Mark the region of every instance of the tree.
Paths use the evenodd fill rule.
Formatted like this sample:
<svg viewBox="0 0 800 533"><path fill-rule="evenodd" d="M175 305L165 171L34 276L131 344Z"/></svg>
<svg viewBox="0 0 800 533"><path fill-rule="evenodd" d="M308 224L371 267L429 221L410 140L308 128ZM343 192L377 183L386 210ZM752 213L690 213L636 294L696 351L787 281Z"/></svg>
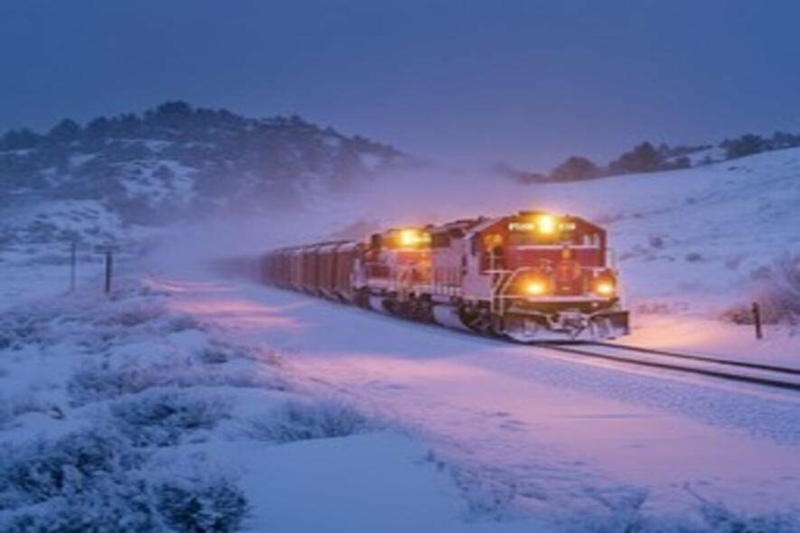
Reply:
<svg viewBox="0 0 800 533"><path fill-rule="evenodd" d="M752 134L746 134L738 138L727 141L726 146L726 157L730 159L738 158L759 153L769 148L767 141L758 135Z"/></svg>
<svg viewBox="0 0 800 533"><path fill-rule="evenodd" d="M778 149L794 147L800 145L800 135L795 135L788 133L780 131L776 131L773 135L771 142L773 149Z"/></svg>
<svg viewBox="0 0 800 533"><path fill-rule="evenodd" d="M187 116L191 115L193 111L191 106L187 103L183 101L168 101L158 106L155 112L159 115L166 116Z"/></svg>
<svg viewBox="0 0 800 533"><path fill-rule="evenodd" d="M69 143L80 138L82 131L81 126L71 119L64 119L51 129L48 133L48 138L53 141L63 143Z"/></svg>
<svg viewBox="0 0 800 533"><path fill-rule="evenodd" d="M110 121L105 117L101 116L94 119L89 122L86 127L85 130L88 136L93 137L101 137L105 136L109 133L111 126Z"/></svg>
<svg viewBox="0 0 800 533"><path fill-rule="evenodd" d="M11 130L5 133L0 141L0 149L7 150L22 150L36 147L42 140L41 136L25 128L17 130Z"/></svg>
<svg viewBox="0 0 800 533"><path fill-rule="evenodd" d="M691 167L691 159L687 156L680 156L673 161L670 166L675 169L682 169Z"/></svg>
<svg viewBox="0 0 800 533"><path fill-rule="evenodd" d="M622 173L650 172L663 169L663 156L648 142L644 142L636 147L632 150L621 155L617 160L613 161L610 165L611 170L615 172Z"/></svg>
<svg viewBox="0 0 800 533"><path fill-rule="evenodd" d="M597 165L588 159L580 156L571 156L553 170L550 175L550 179L554 181L577 181L595 178L599 174Z"/></svg>

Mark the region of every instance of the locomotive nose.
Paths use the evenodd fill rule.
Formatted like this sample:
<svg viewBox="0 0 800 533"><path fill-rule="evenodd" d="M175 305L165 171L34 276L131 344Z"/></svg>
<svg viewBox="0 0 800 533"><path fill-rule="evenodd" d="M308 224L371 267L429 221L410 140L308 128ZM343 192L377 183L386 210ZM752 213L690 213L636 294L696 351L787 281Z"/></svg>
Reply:
<svg viewBox="0 0 800 533"><path fill-rule="evenodd" d="M580 263L572 259L566 259L559 262L555 270L556 292L560 295L577 295L582 293L583 289L583 270Z"/></svg>

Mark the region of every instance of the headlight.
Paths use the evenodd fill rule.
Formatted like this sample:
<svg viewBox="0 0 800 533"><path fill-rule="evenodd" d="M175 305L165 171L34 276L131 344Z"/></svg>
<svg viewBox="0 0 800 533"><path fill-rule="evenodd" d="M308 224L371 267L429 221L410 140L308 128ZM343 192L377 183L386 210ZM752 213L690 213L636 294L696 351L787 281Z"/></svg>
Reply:
<svg viewBox="0 0 800 533"><path fill-rule="evenodd" d="M525 291L528 295L533 296L540 296L546 293L548 288L547 284L543 281L537 281L529 281L525 286Z"/></svg>
<svg viewBox="0 0 800 533"><path fill-rule="evenodd" d="M398 233L397 242L402 247L412 247L421 246L430 243L430 236L428 233L414 229L403 229Z"/></svg>
<svg viewBox="0 0 800 533"><path fill-rule="evenodd" d="M553 288L552 279L546 274L539 273L526 276L520 281L520 291L525 295L531 297L537 297L547 295L553 293Z"/></svg>
<svg viewBox="0 0 800 533"><path fill-rule="evenodd" d="M614 296L616 288L614 282L611 280L604 279L600 279L595 281L594 286L594 291L598 296L607 297Z"/></svg>
<svg viewBox="0 0 800 533"><path fill-rule="evenodd" d="M556 230L558 225L558 221L554 216L550 215L540 215L536 220L536 229L539 233L547 235L553 234Z"/></svg>

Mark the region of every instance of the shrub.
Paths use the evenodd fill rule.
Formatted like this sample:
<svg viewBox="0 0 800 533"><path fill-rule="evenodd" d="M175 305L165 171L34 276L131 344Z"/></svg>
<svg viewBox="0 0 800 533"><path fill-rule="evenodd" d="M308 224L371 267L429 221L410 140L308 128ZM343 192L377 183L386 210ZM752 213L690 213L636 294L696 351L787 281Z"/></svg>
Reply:
<svg viewBox="0 0 800 533"><path fill-rule="evenodd" d="M590 179L598 177L599 171L597 165L587 158L576 156L571 156L552 171L549 178L554 181L577 181Z"/></svg>
<svg viewBox="0 0 800 533"><path fill-rule="evenodd" d="M153 446L168 446L178 444L182 439L199 431L213 429L219 421L229 416L230 404L227 400L216 396L202 397L189 391L170 390L153 393L115 403L110 409L118 428L136 447Z"/></svg>
<svg viewBox="0 0 800 533"><path fill-rule="evenodd" d="M228 533L238 530L247 512L247 501L241 490L225 476L208 474L196 467L197 473L170 472L169 479L159 479L160 471L154 471L146 455L130 447L127 441L112 432L89 431L73 434L53 442L37 441L29 445L5 446L0 448L0 530L10 533L155 532Z"/></svg>
<svg viewBox="0 0 800 533"><path fill-rule="evenodd" d="M703 531L711 531L721 533L789 533L797 531L800 526L800 521L792 515L775 513L749 516L732 510L720 502L711 500L698 493L689 485L684 489L698 500L700 515L704 524Z"/></svg>
<svg viewBox="0 0 800 533"><path fill-rule="evenodd" d="M798 531L800 524L797 519L789 515L773 514L750 516L743 515L732 511L720 503L710 502L701 502L700 511L703 521L708 525L708 530L721 533L790 533Z"/></svg>
<svg viewBox="0 0 800 533"><path fill-rule="evenodd" d="M53 418L63 418L64 414L59 407L45 401L39 399L32 394L26 394L7 397L0 396L0 429L2 429L11 423L12 420L18 416L33 412L46 413ZM0 378L3 374L0 370Z"/></svg>
<svg viewBox="0 0 800 533"><path fill-rule="evenodd" d="M91 360L85 360L73 374L67 384L67 390L75 403L80 404L116 398L122 395L140 392L150 387L167 384L169 374L166 368L153 367L144 367L133 361L126 362L119 366L115 366L107 361L98 362Z"/></svg>
<svg viewBox="0 0 800 533"><path fill-rule="evenodd" d="M36 313L25 314L17 313L5 313L0 318L0 350L12 349L17 350L21 349L23 346L32 344L40 346L46 344L48 335L50 332L48 318Z"/></svg>
<svg viewBox="0 0 800 533"><path fill-rule="evenodd" d="M94 431L69 435L57 441L50 442L39 440L26 447L5 447L1 454L4 460L0 466L0 510L44 502L53 497L84 493L99 479L111 476L117 471L134 468L142 464L143 456L131 452L121 439Z"/></svg>
<svg viewBox="0 0 800 533"><path fill-rule="evenodd" d="M762 322L766 324L787 324L793 326L800 324L800 254L786 253L775 260L771 266L758 269L752 273L755 283L755 288L752 298L760 304ZM723 319L740 324L753 324L753 317L750 305L740 305L727 310L723 314Z"/></svg>
<svg viewBox="0 0 800 533"><path fill-rule="evenodd" d="M726 150L726 158L731 159L743 157L761 152L770 148L767 140L758 135L752 134L745 134L738 138L726 141L723 146Z"/></svg>
<svg viewBox="0 0 800 533"><path fill-rule="evenodd" d="M146 482L142 479L134 479L124 476L97 480L83 492L68 493L51 499L41 504L25 507L4 513L0 510L0 529L6 533L102 533L111 532L120 533L167 532L166 528L161 526L162 521L151 502L147 490Z"/></svg>
<svg viewBox="0 0 800 533"><path fill-rule="evenodd" d="M211 482L204 478L194 479L170 479L155 487L154 491L157 501L157 508L164 520L174 531L190 533L224 533L237 531L248 512L247 501L240 489L225 478L216 478Z"/></svg>
<svg viewBox="0 0 800 533"><path fill-rule="evenodd" d="M342 437L366 431L374 425L364 416L353 408L334 401L310 404L297 401L292 401L285 404L275 412L251 422L251 437L282 443L303 440L323 438Z"/></svg>
<svg viewBox="0 0 800 533"><path fill-rule="evenodd" d="M768 310L777 321L783 321L795 324L800 320L800 254L793 254L785 253L774 262L773 267L762 289L762 297Z"/></svg>
<svg viewBox="0 0 800 533"><path fill-rule="evenodd" d="M638 145L630 151L623 154L617 159L610 163L610 168L613 173L624 173L651 172L661 169L663 165L663 158L660 152L654 148L650 142L645 142Z"/></svg>
<svg viewBox="0 0 800 533"><path fill-rule="evenodd" d="M595 489L587 489L587 495L597 502L608 511L608 515L599 515L591 517L589 521L591 525L586 529L593 532L602 533L622 532L627 533L643 533L647 531L660 531L655 528L651 529L642 510L649 497L648 490L632 487L624 490L608 491L603 491Z"/></svg>
<svg viewBox="0 0 800 533"><path fill-rule="evenodd" d="M274 375L255 373L250 369L234 368L227 371L222 369L220 365L211 365L195 363L188 359L146 365L133 358L116 365L108 361L85 360L74 373L67 384L67 389L75 405L116 398L128 394L135 394L153 387L231 386L236 387L259 387L277 390L286 390L287 386L282 379Z"/></svg>

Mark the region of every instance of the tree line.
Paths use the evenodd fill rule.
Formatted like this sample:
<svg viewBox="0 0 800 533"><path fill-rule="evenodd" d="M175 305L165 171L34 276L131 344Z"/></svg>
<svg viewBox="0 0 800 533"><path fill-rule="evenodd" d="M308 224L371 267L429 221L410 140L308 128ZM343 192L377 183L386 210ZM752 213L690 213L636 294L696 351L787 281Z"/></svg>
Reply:
<svg viewBox="0 0 800 533"><path fill-rule="evenodd" d="M671 146L664 144L656 146L649 142L643 142L614 159L606 166L599 165L587 157L574 155L567 158L548 173L519 171L504 167L497 169L523 182L561 182L586 180L609 176L680 169L709 164L720 161L708 154L693 161L690 155L713 149L714 145ZM784 149L800 146L800 135L777 131L770 138L748 133L736 138L726 139L717 145L721 149L723 160L730 160L767 151Z"/></svg>

